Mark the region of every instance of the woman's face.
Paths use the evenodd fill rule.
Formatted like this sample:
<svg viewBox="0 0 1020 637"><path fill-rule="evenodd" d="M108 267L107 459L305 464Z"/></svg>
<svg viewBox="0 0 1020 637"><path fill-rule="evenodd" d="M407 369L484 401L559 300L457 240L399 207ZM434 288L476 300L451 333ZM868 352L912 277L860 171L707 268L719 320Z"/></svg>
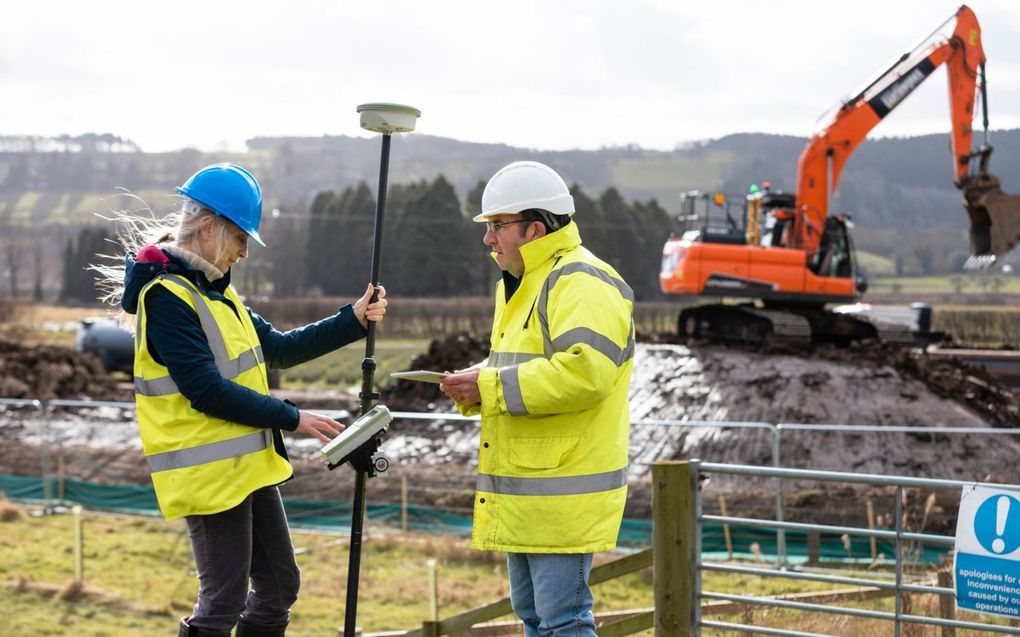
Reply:
<svg viewBox="0 0 1020 637"><path fill-rule="evenodd" d="M248 235L235 224L224 218L211 218L207 231L202 233L205 245L205 254L214 256L207 259L222 272L226 273L233 264L247 256L248 250Z"/></svg>

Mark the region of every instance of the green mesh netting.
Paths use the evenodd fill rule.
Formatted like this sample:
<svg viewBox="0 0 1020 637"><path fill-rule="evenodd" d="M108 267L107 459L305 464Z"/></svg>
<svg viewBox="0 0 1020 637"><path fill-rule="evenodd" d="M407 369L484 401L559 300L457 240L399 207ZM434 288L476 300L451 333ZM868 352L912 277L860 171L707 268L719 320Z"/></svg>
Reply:
<svg viewBox="0 0 1020 637"><path fill-rule="evenodd" d="M63 482L63 504L78 504L88 508L158 515L157 499L151 486L127 485L104 485L66 478ZM352 503L314 502L285 498L288 519L291 526L336 531L350 528ZM407 524L410 531L467 536L471 530L471 518L424 506L407 506ZM55 504L59 493L58 479L0 474L0 488L11 500L32 503ZM777 555L777 530L729 525L734 557L744 559L760 557L767 560ZM869 538L852 538L848 549L840 534L820 533L818 555L819 561L873 561ZM648 547L651 543L652 521L643 519L623 519L618 541L622 547ZM702 555L710 560L729 556L722 525L704 524L702 528ZM402 513L400 504L366 504L366 523L400 527ZM785 531L787 560L793 564L808 561L807 532ZM938 564L948 550L943 547L917 547L909 544L905 549L905 561L926 564ZM877 541L877 550L885 561L893 561L895 546L887 542Z"/></svg>

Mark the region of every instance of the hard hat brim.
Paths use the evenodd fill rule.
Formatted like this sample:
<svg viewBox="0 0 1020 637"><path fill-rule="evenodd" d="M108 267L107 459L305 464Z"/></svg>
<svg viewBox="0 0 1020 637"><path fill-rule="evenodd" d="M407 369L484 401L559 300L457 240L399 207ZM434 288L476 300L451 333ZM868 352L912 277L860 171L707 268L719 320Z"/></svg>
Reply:
<svg viewBox="0 0 1020 637"><path fill-rule="evenodd" d="M266 245L259 235L258 231L254 230L249 230L251 231L246 231L249 237L262 247L266 247Z"/></svg>
<svg viewBox="0 0 1020 637"><path fill-rule="evenodd" d="M568 194L564 194L543 200L522 202L500 206L494 209L481 212L472 218L473 222L480 223L487 222L491 217L508 214L514 214L533 209L543 210L552 214L572 216L575 211L573 197Z"/></svg>

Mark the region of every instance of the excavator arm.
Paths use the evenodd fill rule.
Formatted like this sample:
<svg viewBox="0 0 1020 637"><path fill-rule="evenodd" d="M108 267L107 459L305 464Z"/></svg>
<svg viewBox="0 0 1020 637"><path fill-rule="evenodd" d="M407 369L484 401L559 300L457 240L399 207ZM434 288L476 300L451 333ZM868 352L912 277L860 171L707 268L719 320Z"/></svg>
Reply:
<svg viewBox="0 0 1020 637"><path fill-rule="evenodd" d="M787 246L804 248L811 256L821 243L825 221L845 163L866 135L935 71L939 66L946 65L948 73L951 123L951 147L955 183L964 192L964 204L971 219L971 255L994 261L994 257L1006 253L1020 241L1020 198L1002 192L997 178L987 173L987 164L991 149L987 144L972 152L972 143L975 94L980 86L985 113L984 122L987 136L987 104L984 81L985 57L981 42L980 28L974 13L966 6L962 6L952 17L839 107L829 123L811 139L799 159L795 208ZM955 20L955 25L950 35L945 35L946 27Z"/></svg>

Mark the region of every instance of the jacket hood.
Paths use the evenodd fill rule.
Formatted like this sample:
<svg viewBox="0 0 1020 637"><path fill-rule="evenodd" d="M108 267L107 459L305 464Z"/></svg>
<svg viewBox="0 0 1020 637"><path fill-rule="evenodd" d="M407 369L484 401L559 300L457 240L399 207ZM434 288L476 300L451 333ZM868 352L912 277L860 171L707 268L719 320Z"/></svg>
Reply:
<svg viewBox="0 0 1020 637"><path fill-rule="evenodd" d="M205 273L193 267L185 260L169 251L164 247L153 245L147 245L137 253L128 252L125 259L124 291L121 298L121 308L129 314L136 314L139 298L142 290L151 280L164 273L181 275L193 282L203 291L217 293L226 288L230 280L229 271L214 284L210 283Z"/></svg>

